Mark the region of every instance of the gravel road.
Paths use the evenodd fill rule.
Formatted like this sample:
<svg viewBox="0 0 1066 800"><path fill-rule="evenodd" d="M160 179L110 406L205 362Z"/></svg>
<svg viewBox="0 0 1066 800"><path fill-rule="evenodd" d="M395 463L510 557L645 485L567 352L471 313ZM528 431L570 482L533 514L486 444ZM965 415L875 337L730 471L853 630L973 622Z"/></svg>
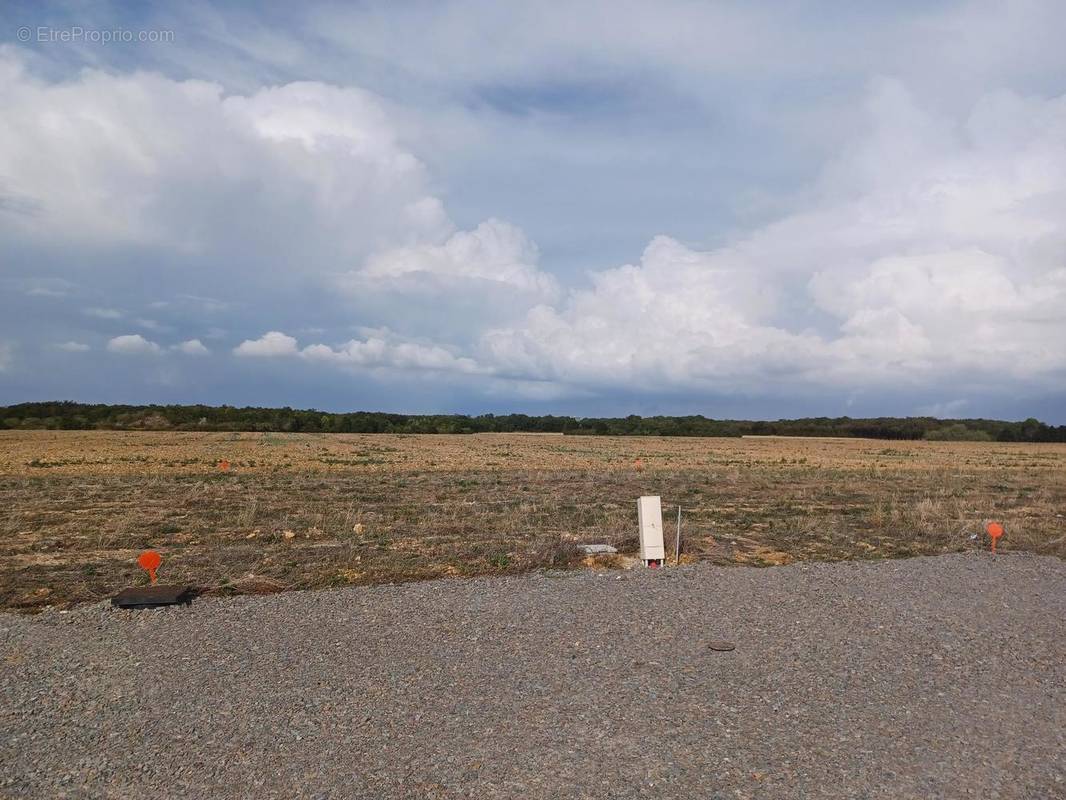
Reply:
<svg viewBox="0 0 1066 800"><path fill-rule="evenodd" d="M708 567L459 580L195 602L190 608L125 612L98 605L34 617L0 616L0 797L302 798L451 797L496 798L1066 798L1066 562L1036 556L971 554L894 561L801 565L763 569ZM734 652L715 652L709 642L733 640Z"/></svg>

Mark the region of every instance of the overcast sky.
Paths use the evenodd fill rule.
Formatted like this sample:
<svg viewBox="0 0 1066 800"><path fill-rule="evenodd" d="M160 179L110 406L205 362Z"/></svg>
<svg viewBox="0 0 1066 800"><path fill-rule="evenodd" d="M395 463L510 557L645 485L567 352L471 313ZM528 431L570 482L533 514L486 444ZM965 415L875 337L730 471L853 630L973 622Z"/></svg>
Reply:
<svg viewBox="0 0 1066 800"><path fill-rule="evenodd" d="M690 413L745 418L935 414L1066 421L1066 11L1062 2L522 2L157 4L5 3L0 9L0 403L52 399L100 402L194 402L422 412Z"/></svg>

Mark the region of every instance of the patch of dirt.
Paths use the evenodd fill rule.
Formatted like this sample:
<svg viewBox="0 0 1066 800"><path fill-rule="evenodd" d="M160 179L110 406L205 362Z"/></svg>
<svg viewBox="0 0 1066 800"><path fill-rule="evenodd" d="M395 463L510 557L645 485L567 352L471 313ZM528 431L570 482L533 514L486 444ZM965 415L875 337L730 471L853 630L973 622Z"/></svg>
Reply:
<svg viewBox="0 0 1066 800"><path fill-rule="evenodd" d="M212 592L243 593L518 572L545 567L626 568L637 553L635 501L642 494L658 494L663 499L666 551L672 558L676 507L683 507L683 560L770 565L802 560L865 559L987 549L986 522L995 519L1007 527L998 548L1066 556L1066 445L912 442L903 446L865 440L773 438L718 439L494 435L453 436L2 431L0 435L0 607L27 610L104 598L144 578L135 560L142 549L155 548L165 556L159 579L187 582ZM584 561L572 548L577 541L605 542L619 549L619 557Z"/></svg>

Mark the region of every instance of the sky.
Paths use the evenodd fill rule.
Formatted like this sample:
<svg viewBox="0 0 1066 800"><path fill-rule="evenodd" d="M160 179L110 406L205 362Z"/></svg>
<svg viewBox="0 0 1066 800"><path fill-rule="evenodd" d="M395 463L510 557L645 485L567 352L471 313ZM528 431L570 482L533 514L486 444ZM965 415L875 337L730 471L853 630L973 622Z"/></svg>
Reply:
<svg viewBox="0 0 1066 800"><path fill-rule="evenodd" d="M0 2L0 403L58 399L120 403L197 403L430 413L688 414L753 419L846 415L1028 418L1066 424L1066 47L1066 6L1059 2L613 2L46 3Z"/></svg>

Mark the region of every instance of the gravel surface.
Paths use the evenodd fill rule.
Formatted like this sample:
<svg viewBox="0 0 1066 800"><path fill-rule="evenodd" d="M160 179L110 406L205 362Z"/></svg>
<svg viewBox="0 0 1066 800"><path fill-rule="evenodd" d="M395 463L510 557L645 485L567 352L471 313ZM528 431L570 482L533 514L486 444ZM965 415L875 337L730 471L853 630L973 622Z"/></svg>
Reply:
<svg viewBox="0 0 1066 800"><path fill-rule="evenodd" d="M36 617L0 616L0 797L309 798L440 797L511 798L1065 798L1066 783L1066 561L1032 556L969 554L895 561L801 565L764 569L708 567L459 580L195 602L190 608L127 612L98 605ZM737 645L733 652L716 652L709 643L724 639Z"/></svg>

